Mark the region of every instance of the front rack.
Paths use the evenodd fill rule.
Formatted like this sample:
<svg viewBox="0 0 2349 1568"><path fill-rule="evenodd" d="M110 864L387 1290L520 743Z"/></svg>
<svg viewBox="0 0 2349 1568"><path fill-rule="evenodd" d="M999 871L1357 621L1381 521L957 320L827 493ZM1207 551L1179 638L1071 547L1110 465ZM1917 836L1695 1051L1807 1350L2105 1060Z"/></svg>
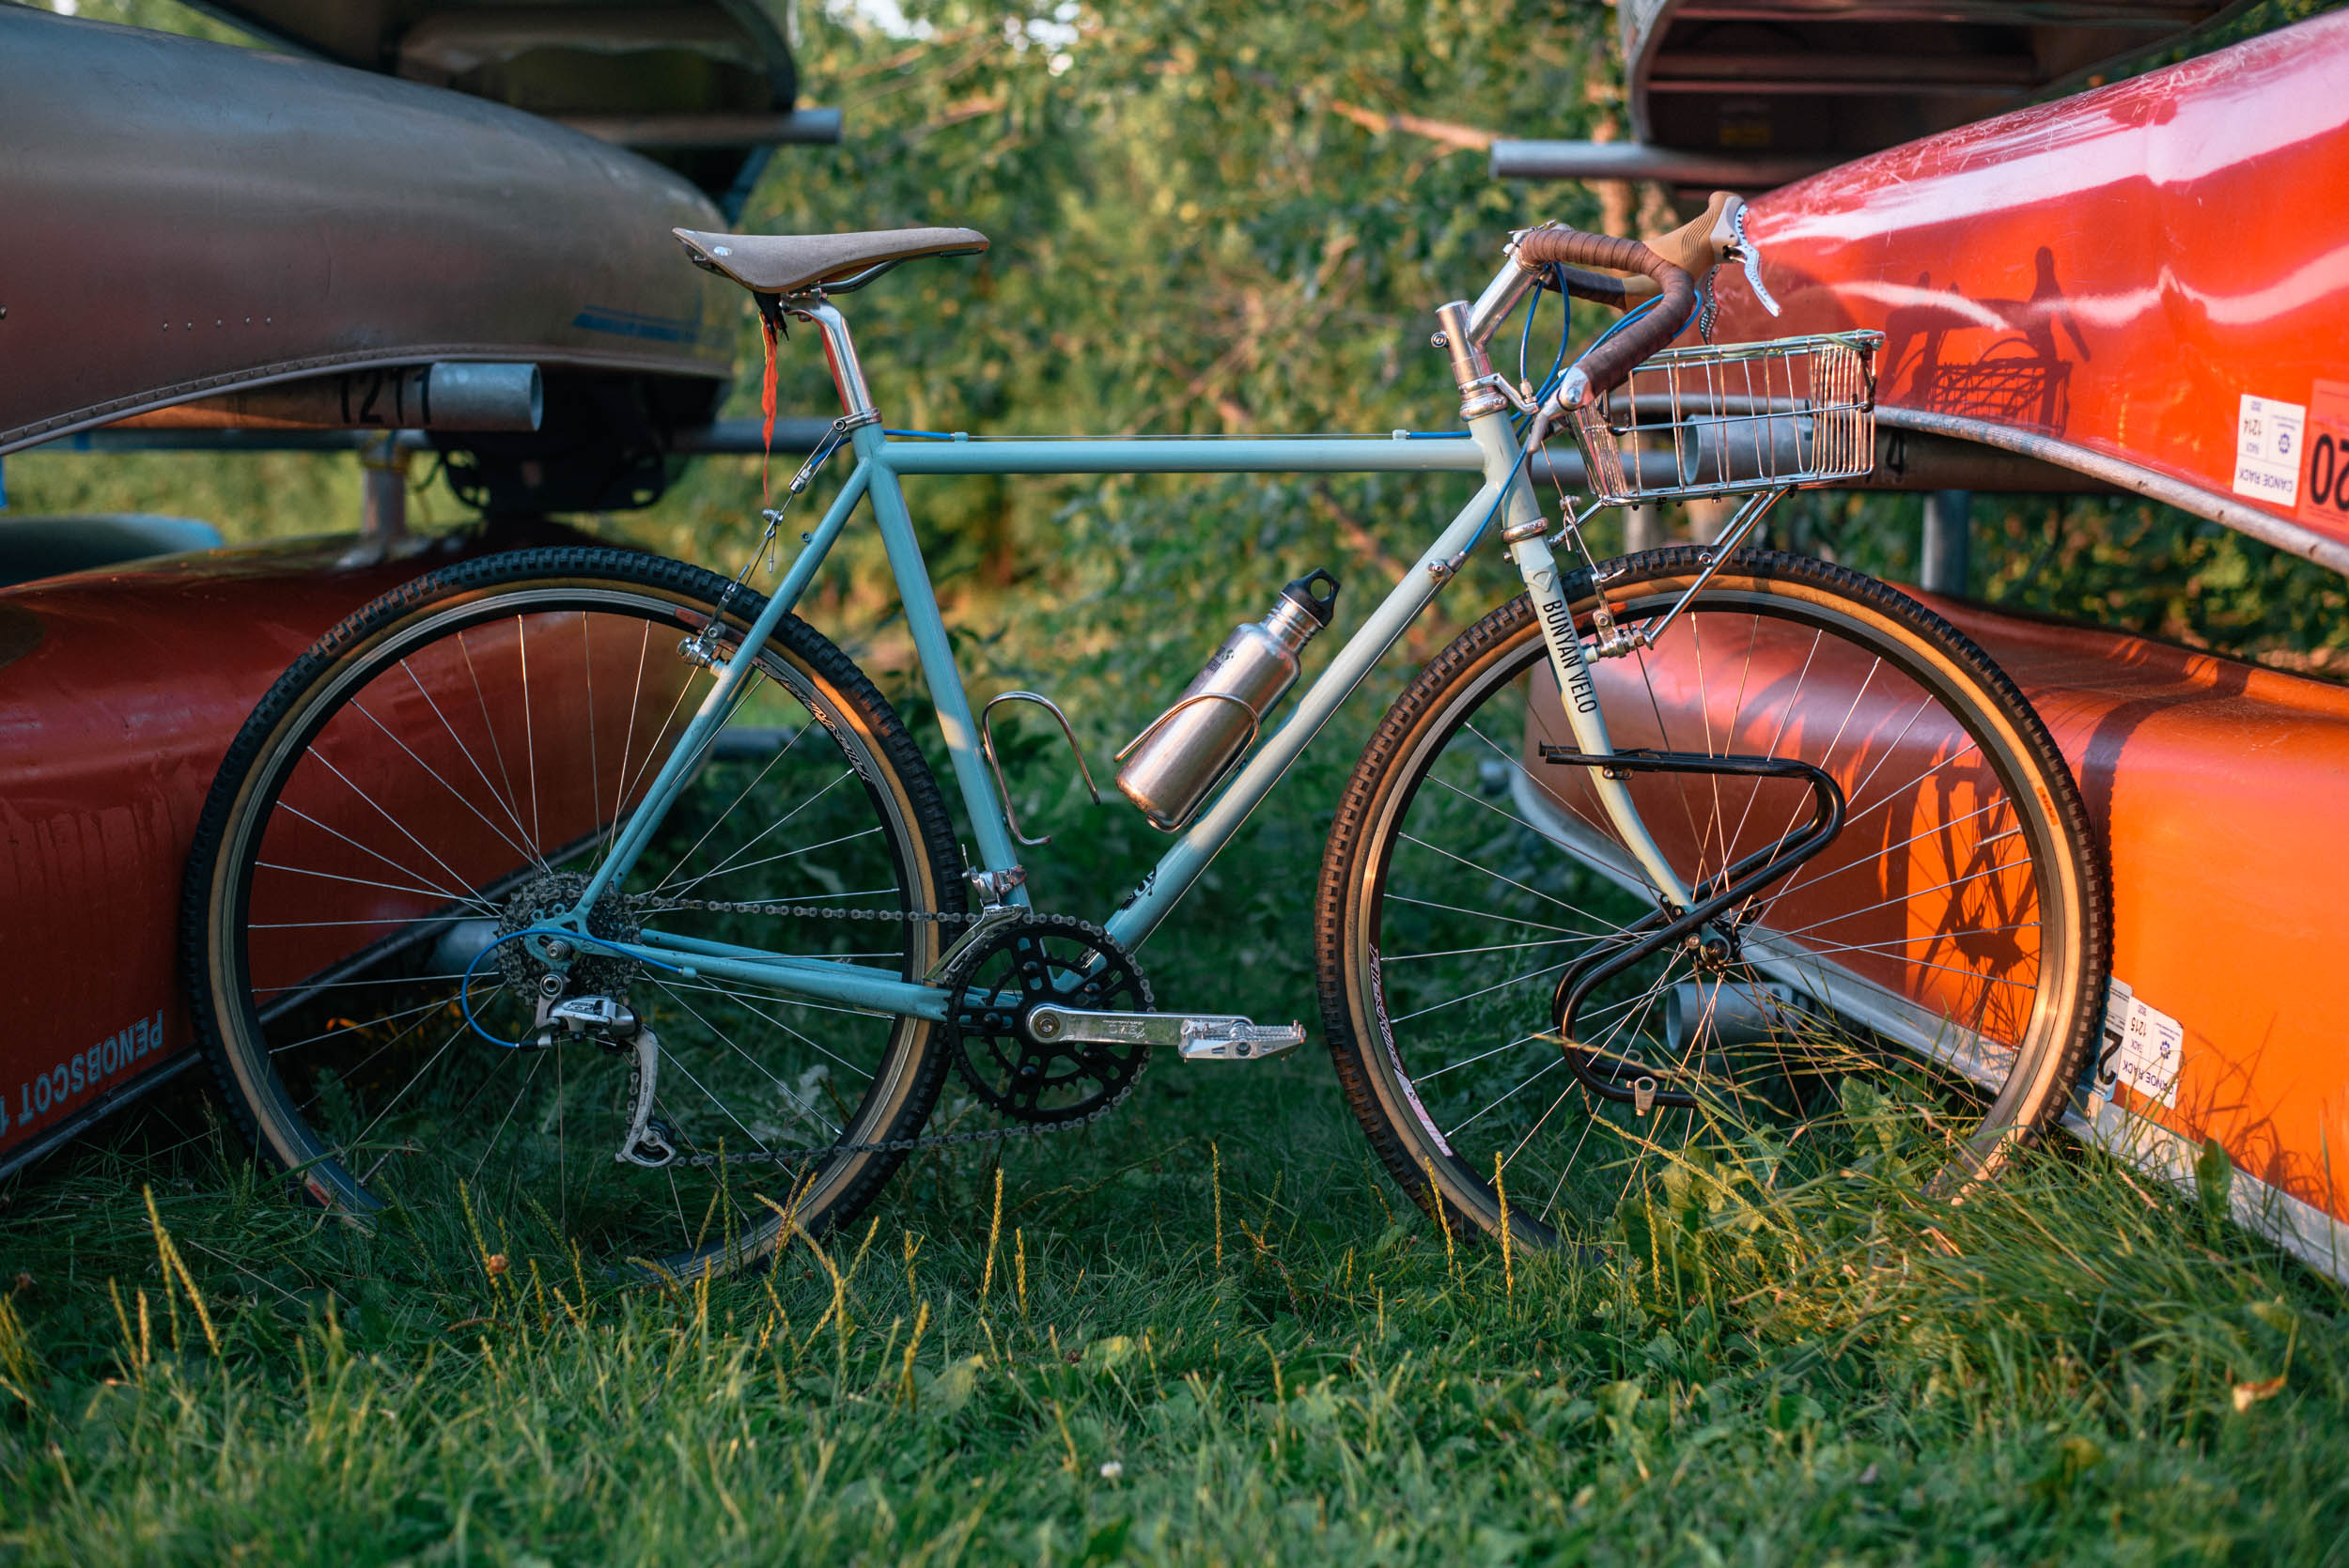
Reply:
<svg viewBox="0 0 2349 1568"><path fill-rule="evenodd" d="M1884 334L1870 330L1666 350L1642 363L1620 387L1575 411L1575 435L1584 456L1590 488L1603 505L1623 505L1790 489L1859 477L1875 464L1874 360Z"/></svg>

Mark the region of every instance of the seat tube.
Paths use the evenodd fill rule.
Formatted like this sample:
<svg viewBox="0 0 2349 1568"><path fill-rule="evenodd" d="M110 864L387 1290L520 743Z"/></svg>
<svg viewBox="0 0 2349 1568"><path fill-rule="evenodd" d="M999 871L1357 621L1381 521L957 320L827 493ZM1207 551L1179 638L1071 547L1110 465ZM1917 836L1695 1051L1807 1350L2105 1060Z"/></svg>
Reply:
<svg viewBox="0 0 2349 1568"><path fill-rule="evenodd" d="M857 454L874 469L868 495L897 587L907 624L984 866L989 870L1009 872L1020 866L1003 808L982 759L977 728L897 474L887 464L888 442L877 427L859 428L852 437ZM1014 887L1006 896L1014 903L1028 903L1025 888Z"/></svg>

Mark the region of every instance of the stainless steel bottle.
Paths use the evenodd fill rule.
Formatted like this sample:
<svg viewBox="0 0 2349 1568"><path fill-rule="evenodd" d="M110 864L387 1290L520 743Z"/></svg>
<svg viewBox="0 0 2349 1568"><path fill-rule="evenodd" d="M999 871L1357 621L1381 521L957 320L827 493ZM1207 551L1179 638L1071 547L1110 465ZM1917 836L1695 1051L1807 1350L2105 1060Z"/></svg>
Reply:
<svg viewBox="0 0 2349 1568"><path fill-rule="evenodd" d="M1178 700L1121 753L1117 786L1159 829L1171 831L1184 823L1256 737L1263 717L1298 678L1299 650L1330 620L1340 582L1327 571L1318 569L1287 584L1264 620L1237 627Z"/></svg>

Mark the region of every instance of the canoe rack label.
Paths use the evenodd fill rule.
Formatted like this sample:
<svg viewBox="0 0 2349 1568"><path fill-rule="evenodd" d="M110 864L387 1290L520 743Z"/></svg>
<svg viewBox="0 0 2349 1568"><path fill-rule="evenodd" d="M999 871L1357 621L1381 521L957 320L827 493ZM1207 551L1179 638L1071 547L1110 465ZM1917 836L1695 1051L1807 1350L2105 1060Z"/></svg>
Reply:
<svg viewBox="0 0 2349 1568"><path fill-rule="evenodd" d="M2240 397L2237 437L2237 453L2232 488L2236 493L2285 508L2292 508L2297 501L2307 412L2306 406L2245 395Z"/></svg>
<svg viewBox="0 0 2349 1568"><path fill-rule="evenodd" d="M2100 1101L2111 1101L2117 1085L2124 1084L2143 1099L2174 1109L2183 1049L2183 1024L2138 998L2129 984L2116 976L2109 981L2107 1009L2094 1074L2093 1094Z"/></svg>

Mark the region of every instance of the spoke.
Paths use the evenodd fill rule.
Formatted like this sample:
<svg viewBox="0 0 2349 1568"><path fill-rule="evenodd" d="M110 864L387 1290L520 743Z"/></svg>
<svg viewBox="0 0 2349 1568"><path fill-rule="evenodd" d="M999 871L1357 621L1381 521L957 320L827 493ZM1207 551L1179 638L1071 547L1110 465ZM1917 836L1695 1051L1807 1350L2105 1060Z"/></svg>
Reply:
<svg viewBox="0 0 2349 1568"><path fill-rule="evenodd" d="M599 866L616 839L625 812L628 796L633 785L633 777L630 771L630 758L632 753L633 737L640 706L649 646L650 619L640 622L640 644L636 668L630 691L630 705L619 766L620 792L615 798L614 814L598 856Z"/></svg>
<svg viewBox="0 0 2349 1568"><path fill-rule="evenodd" d="M432 1054L383 1106L351 1141L350 1147L359 1147L397 1104L446 1054L458 1040L471 1032L470 1023L460 1023Z"/></svg>
<svg viewBox="0 0 2349 1568"><path fill-rule="evenodd" d="M785 1021L775 1017L752 1003L745 994L714 986L690 987L702 990L723 998L755 1017L791 1035L820 1054L838 1063L844 1068L857 1075L868 1085L872 1081L873 1074L844 1058ZM762 1064L743 1053L755 1068L767 1076L787 1094L795 1094ZM661 982L664 989L671 988L669 982ZM691 1008L679 996L679 1004ZM894 1017L890 1015L869 1015L882 1017Z"/></svg>
<svg viewBox="0 0 2349 1568"><path fill-rule="evenodd" d="M348 1079L358 1079L379 1059L402 1042L425 1029L431 1020L428 1015L418 1018L370 1052L344 1076ZM299 1109L306 1110L317 1101L314 1094L303 1101ZM271 1055L276 1055L278 1048L272 1048Z"/></svg>
<svg viewBox="0 0 2349 1568"><path fill-rule="evenodd" d="M1504 1172L1547 1124L1550 1117L1572 1093L1577 1084L1570 1083L1555 1096L1532 1126L1502 1157L1501 1164Z"/></svg>
<svg viewBox="0 0 2349 1568"><path fill-rule="evenodd" d="M270 1054L274 1055L322 1040L375 1029L397 1020L441 1010L448 1005L450 999L443 997L416 1006L406 1008L360 1022L346 1020L338 1024L330 1021L330 1027L319 1033L268 1048Z"/></svg>
<svg viewBox="0 0 2349 1568"><path fill-rule="evenodd" d="M1540 922L1504 915L1489 910L1480 910L1413 897L1389 890L1382 893L1382 900L1395 902L1467 915L1498 923L1542 930L1564 932L1578 939L1587 935Z"/></svg>
<svg viewBox="0 0 2349 1568"><path fill-rule="evenodd" d="M1562 1092L1558 1099L1563 1100L1578 1088L1583 1089L1586 1114L1582 1120L1582 1129L1573 1148L1560 1166L1558 1176L1538 1215L1546 1222L1553 1223L1558 1201L1569 1174L1574 1169L1582 1150L1600 1119L1598 1107L1586 1086L1578 1080Z"/></svg>
<svg viewBox="0 0 2349 1568"><path fill-rule="evenodd" d="M709 1091L677 1054L664 1046L660 1048L661 1058L683 1073L687 1079L756 1146L762 1154L771 1154L772 1150L722 1100ZM814 1116L819 1126L826 1125L820 1116ZM814 1115L803 1106L800 1106L803 1113ZM686 1005L689 1012L693 1010L680 1000L680 1005Z"/></svg>
<svg viewBox="0 0 2349 1568"><path fill-rule="evenodd" d="M855 775L853 768L845 769L806 800L738 847L724 862L675 888L675 894L680 896L727 870L760 841L787 824L801 813L813 806L839 784ZM653 891L657 893L666 890L677 868L672 867L670 872Z"/></svg>
<svg viewBox="0 0 2349 1568"><path fill-rule="evenodd" d="M776 1005L786 1005L848 1016L874 1018L894 1019L895 1015L878 1010L814 1001L787 994L770 994L761 992L761 999ZM712 985L695 985L680 980L669 980L662 984L683 989L731 997L739 994Z"/></svg>
<svg viewBox="0 0 2349 1568"><path fill-rule="evenodd" d="M469 1182L477 1182L481 1172L513 1117L514 1112L521 1103L543 1064L545 1056L552 1052L533 1052L535 1059L522 1082L517 1089L498 1125L484 1146L468 1179ZM484 1082L483 1088L505 1069L507 1063L501 1061ZM469 1098L466 1109L479 1094L478 1091Z"/></svg>
<svg viewBox="0 0 2349 1568"><path fill-rule="evenodd" d="M1642 687L1647 696L1657 723L1660 748L1669 752L1672 749L1667 722L1654 688L1647 649L1637 649L1635 655ZM1705 837L1698 826L1685 788L1674 788L1673 793L1683 812L1700 875L1703 869ZM1702 683L1702 662L1700 654L1699 664L1700 687L1699 702L1701 709L1704 700ZM1688 623L1691 636L1695 634L1695 622ZM1671 787L1670 777L1666 776L1665 786ZM1709 713L1706 717L1709 732Z"/></svg>
<svg viewBox="0 0 2349 1568"><path fill-rule="evenodd" d="M707 828L699 838L671 865L669 877L674 877L724 823L741 803L795 748L810 728L817 727L811 723L801 727L785 746L780 749Z"/></svg>
<svg viewBox="0 0 2349 1568"><path fill-rule="evenodd" d="M1925 894L1959 886L1977 878L2032 863L2028 856L2024 860L1969 871L1959 877L1925 888L1906 890L1903 893L1866 906L1842 911L1798 929L1805 931L1813 930L1880 909L1909 903ZM1793 936L1789 933L1773 933L1783 936ZM1773 929L1764 924L1765 931Z"/></svg>
<svg viewBox="0 0 2349 1568"><path fill-rule="evenodd" d="M454 902L462 902L474 895L464 890L461 877L458 889L444 889L421 877L414 868L398 862L280 799L277 808L403 874L415 878L437 896Z"/></svg>
<svg viewBox="0 0 2349 1568"><path fill-rule="evenodd" d="M489 706L464 630L456 632L456 641L464 659L470 681L474 688L484 728L498 765L504 787L500 798L517 831L527 840L531 837L521 825L515 796L515 791ZM537 862L543 870L547 863L542 860Z"/></svg>
<svg viewBox="0 0 2349 1568"><path fill-rule="evenodd" d="M589 752L588 780L591 792L592 821L599 824L602 821L600 781L595 726L597 707L593 687L593 651L588 615L583 613L578 621L582 638L583 677L585 708L584 724Z"/></svg>
<svg viewBox="0 0 2349 1568"><path fill-rule="evenodd" d="M1531 941L1398 955L1380 953L1380 963L1384 965L1422 959L1438 958L1553 946L1572 942L1587 944L1606 939L1605 935L1591 935L1552 938Z"/></svg>
<svg viewBox="0 0 2349 1568"><path fill-rule="evenodd" d="M1969 968L1932 962L1922 959L1908 958L1900 960L1904 967L1928 969L1961 974L1969 979L1988 985L1998 985L2029 991L2037 989L2036 982L2026 983ZM1852 947L1806 948L1800 956L1820 957L1831 953L1861 950L1856 945Z"/></svg>
<svg viewBox="0 0 2349 1568"><path fill-rule="evenodd" d="M1391 1018L1390 1023L1398 1024L1455 1005L1460 1002L1511 987L1561 970L1568 966L1562 962L1505 980Z"/></svg>
<svg viewBox="0 0 2349 1568"><path fill-rule="evenodd" d="M314 748L305 753L333 774L412 844L426 855L459 887L467 887L469 880L427 846L371 797L346 775L320 751ZM416 875L412 868L400 867L410 875ZM451 894L459 898L463 894Z"/></svg>
<svg viewBox="0 0 2349 1568"><path fill-rule="evenodd" d="M1616 924L1571 903L1549 894L1408 833L1399 833L1400 841L1419 846L1495 880L1507 883L1548 903L1603 926L1612 927Z"/></svg>
<svg viewBox="0 0 2349 1568"><path fill-rule="evenodd" d="M299 982L288 986L256 988L253 994L257 998L279 994L285 991L298 989L314 992L368 986L421 985L443 981L459 981L464 978L462 970L425 975L376 974L354 979L305 986Z"/></svg>
<svg viewBox="0 0 2349 1568"><path fill-rule="evenodd" d="M543 842L535 741L535 733L527 661L528 629L521 616L516 615L518 659L521 679L521 691L525 727L525 759L533 809L531 843Z"/></svg>
<svg viewBox="0 0 2349 1568"><path fill-rule="evenodd" d="M824 1119L813 1106L740 1048L730 1036L711 1023L683 997L671 991L672 998L709 1032L769 1079L787 1101L804 1116L837 1139L841 1130ZM735 1114L730 1108L717 1098L667 1047L661 1047L662 1057L678 1065L692 1082L732 1121L757 1143L762 1152L772 1152ZM657 982L665 992L670 989L665 984Z"/></svg>
<svg viewBox="0 0 2349 1568"><path fill-rule="evenodd" d="M445 900L451 896L441 890L424 885L404 885L264 861L255 861L256 868L276 870L292 875L326 879ZM487 914L496 914L496 905L475 895L459 894L457 899Z"/></svg>
<svg viewBox="0 0 2349 1568"><path fill-rule="evenodd" d="M1429 782L1519 827L1584 865L1606 875L1614 868L1603 861L1597 852L1553 834L1442 779L1431 777ZM1588 824L1590 818L1578 807L1568 806L1573 815ZM1607 832L1594 825L1594 831ZM1620 846L1619 837L1614 840Z"/></svg>
<svg viewBox="0 0 2349 1568"><path fill-rule="evenodd" d="M2042 922L2035 919L1991 927L1968 926L1957 932L1931 932L1912 937L1883 939L1869 942L1842 943L1824 946L1806 945L1806 951L1820 953L1846 951L1868 951L1924 943L1952 941L1960 936L1969 937L1996 935L2041 927ZM1788 938L1796 936L1797 932L1776 932L1777 936Z"/></svg>
<svg viewBox="0 0 2349 1568"><path fill-rule="evenodd" d="M1908 846L1943 833L1973 818L2011 806L2012 802L2002 794L1999 799L1961 815L1937 822L1904 839L1878 848L1868 849L1828 870L1813 872L1811 877L1817 882L1826 882L1872 860L1881 860ZM1999 842L2021 831L2020 827L1972 841L1976 849Z"/></svg>
<svg viewBox="0 0 2349 1568"><path fill-rule="evenodd" d="M1744 699L1748 691L1759 641L1760 614L1750 613L1747 617L1749 622L1749 644L1744 664L1740 673L1737 691L1722 742L1724 746L1734 746L1742 720ZM1725 830L1720 839L1721 863L1724 867L1734 862L1734 838L1726 832L1726 825L1721 819L1719 797L1719 780L1715 776L1716 810L1715 826ZM1746 798L1749 805L1757 791L1749 787ZM1741 812L1740 826L1745 818Z"/></svg>
<svg viewBox="0 0 2349 1568"><path fill-rule="evenodd" d="M1432 1071L1412 1075L1414 1084L1424 1084L1457 1068L1465 1067L1543 1037L1540 1033L1520 1036L1503 1045L1446 1064Z"/></svg>
<svg viewBox="0 0 2349 1568"><path fill-rule="evenodd" d="M521 839L507 837L504 829L492 822L411 750L398 735L394 733L355 697L350 704L439 782L509 846L545 864L523 832L518 817L514 817L510 804L500 799ZM495 786L490 784L472 751L459 736L435 699L412 669L407 657L400 659L400 668L422 699L428 704L464 760L471 767L492 799L498 799Z"/></svg>
<svg viewBox="0 0 2349 1568"><path fill-rule="evenodd" d="M1848 832L1854 824L1875 812L1907 797L1908 792L1943 768L1979 751L1978 745L1969 738L1968 744L1952 754L1935 763L1910 781L1866 808L1852 812L1846 816L1842 832ZM1810 879L1798 869L1787 881L1775 890L1762 906L1756 918L1766 920L1777 902L1795 887L1805 883Z"/></svg>
<svg viewBox="0 0 2349 1568"><path fill-rule="evenodd" d="M1595 818L1578 802L1550 794L1550 799L1605 841L1629 855L1629 851L1610 821L1603 822ZM1505 765L1532 781L1532 776L1517 758L1487 737L1471 722L1464 722L1463 728L1502 759ZM1570 842L1543 834L1545 838L1587 863L1595 863L1595 852L1574 846ZM1653 883L1638 866L1635 858L1631 862L1633 871L1654 891Z"/></svg>
<svg viewBox="0 0 2349 1568"><path fill-rule="evenodd" d="M418 924L418 916L397 915L369 919L298 922L249 923L248 930L283 929L316 929L355 927L375 927L388 924L404 925ZM292 989L298 987L289 986L276 989Z"/></svg>
<svg viewBox="0 0 2349 1568"><path fill-rule="evenodd" d="M675 890L675 895L681 896L693 888L721 876L736 874L761 866L793 859L841 844L882 833L887 830L878 824L873 827L839 836L797 849L790 850L739 864L724 865L704 874L686 885Z"/></svg>
<svg viewBox="0 0 2349 1568"><path fill-rule="evenodd" d="M681 683L659 731L653 737L646 757L640 762L620 797L622 807L632 797L653 766L654 759L661 753L661 746L701 672L689 672L686 679ZM618 831L618 823L615 817L614 839Z"/></svg>
<svg viewBox="0 0 2349 1568"><path fill-rule="evenodd" d="M1565 1064L1565 1058L1562 1055L1492 1101L1470 1117L1454 1127L1442 1130L1441 1135L1448 1143L1456 1139L1457 1135L1489 1112L1549 1073Z"/></svg>
<svg viewBox="0 0 2349 1568"><path fill-rule="evenodd" d="M1812 641L1797 676L1793 692L1780 705L1777 726L1768 744L1761 754L1774 757L1795 713L1798 711L1801 693L1824 636L1824 629L1814 629ZM1744 809L1730 840L1733 844L1740 841L1761 792L1757 789L1749 792ZM1760 616L1755 616L1757 633Z"/></svg>

